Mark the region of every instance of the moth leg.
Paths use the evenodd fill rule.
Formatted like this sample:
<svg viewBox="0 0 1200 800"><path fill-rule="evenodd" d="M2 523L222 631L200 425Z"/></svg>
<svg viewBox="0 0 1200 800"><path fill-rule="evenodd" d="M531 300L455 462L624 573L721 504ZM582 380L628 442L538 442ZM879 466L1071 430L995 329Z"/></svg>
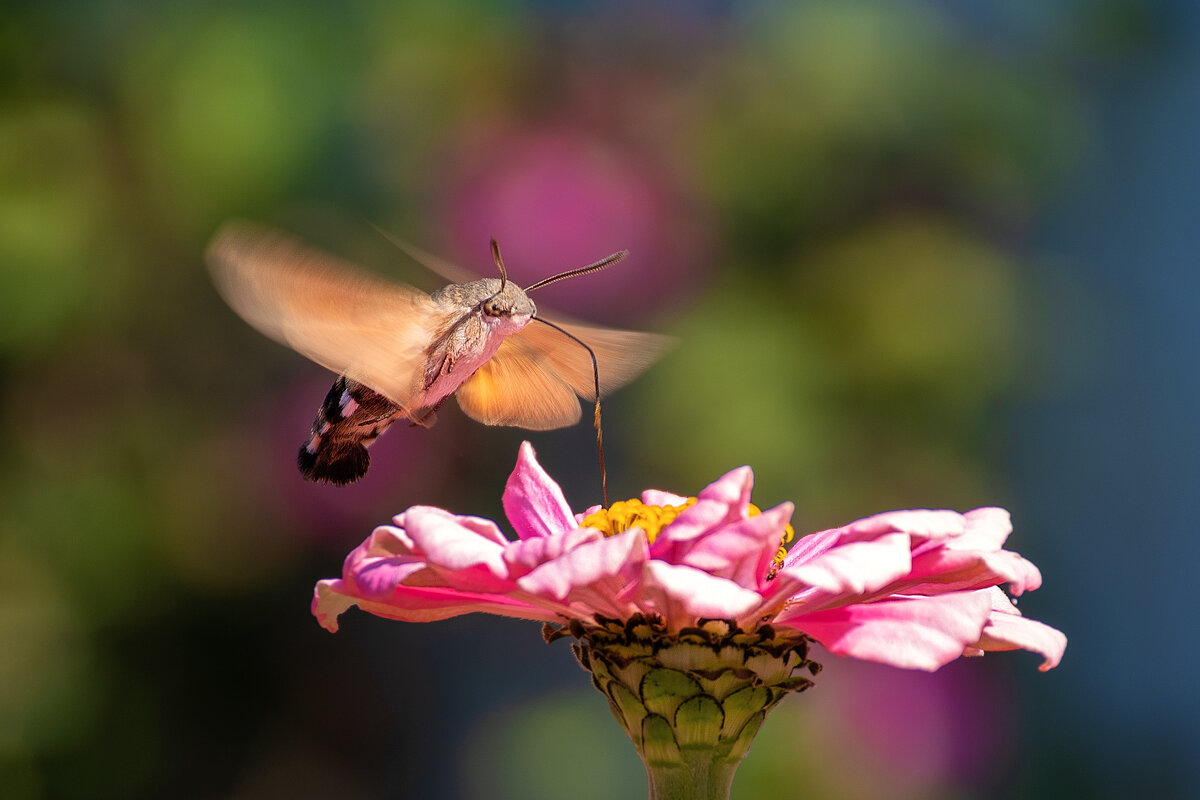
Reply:
<svg viewBox="0 0 1200 800"><path fill-rule="evenodd" d="M424 379L424 387L427 391L442 377L450 374L454 365L454 356L448 352L442 352L439 357L437 352L434 352L426 364Z"/></svg>

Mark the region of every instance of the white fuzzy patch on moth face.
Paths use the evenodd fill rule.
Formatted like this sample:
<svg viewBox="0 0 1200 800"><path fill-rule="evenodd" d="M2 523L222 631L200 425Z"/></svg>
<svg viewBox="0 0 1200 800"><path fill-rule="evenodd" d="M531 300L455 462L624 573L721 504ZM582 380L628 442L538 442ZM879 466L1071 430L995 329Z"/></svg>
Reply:
<svg viewBox="0 0 1200 800"><path fill-rule="evenodd" d="M534 314L526 313L518 314L514 313L509 315L496 317L483 317L485 324L492 328L496 333L504 335L510 335L523 329L529 322Z"/></svg>

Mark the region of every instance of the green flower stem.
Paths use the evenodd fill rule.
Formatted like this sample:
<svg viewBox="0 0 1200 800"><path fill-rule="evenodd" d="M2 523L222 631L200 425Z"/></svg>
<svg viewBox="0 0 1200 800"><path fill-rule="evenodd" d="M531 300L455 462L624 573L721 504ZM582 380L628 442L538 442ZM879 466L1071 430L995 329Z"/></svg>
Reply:
<svg viewBox="0 0 1200 800"><path fill-rule="evenodd" d="M679 760L671 764L655 764L643 757L649 780L649 800L728 800L733 779L740 760L732 762L719 758L716 753L708 749L693 749L681 752Z"/></svg>

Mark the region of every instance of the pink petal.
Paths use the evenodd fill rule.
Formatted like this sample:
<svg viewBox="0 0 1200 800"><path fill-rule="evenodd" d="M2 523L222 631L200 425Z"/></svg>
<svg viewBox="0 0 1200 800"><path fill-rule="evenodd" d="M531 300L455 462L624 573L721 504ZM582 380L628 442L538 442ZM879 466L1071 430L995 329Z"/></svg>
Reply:
<svg viewBox="0 0 1200 800"><path fill-rule="evenodd" d="M641 498L642 502L647 505L662 506L678 506L686 504L688 498L660 490L651 489L643 491Z"/></svg>
<svg viewBox="0 0 1200 800"><path fill-rule="evenodd" d="M814 559L822 553L837 545L841 540L844 529L836 528L803 535L792 544L784 560L783 568L805 563Z"/></svg>
<svg viewBox="0 0 1200 800"><path fill-rule="evenodd" d="M379 558L360 563L353 571L346 574L346 585L354 595L366 599L376 599L388 597L411 576L428 568L424 562L407 560L396 558Z"/></svg>
<svg viewBox="0 0 1200 800"><path fill-rule="evenodd" d="M698 500L711 500L720 502L735 510L744 512L749 504L753 486L753 470L748 466L741 466L730 471L704 488L698 496Z"/></svg>
<svg viewBox="0 0 1200 800"><path fill-rule="evenodd" d="M805 614L800 608L786 609L773 621L800 630L814 637L833 653L902 667L932 671L961 656L965 647L977 641L988 619L991 603L984 592L973 592L931 597L899 598L867 604L858 604Z"/></svg>
<svg viewBox="0 0 1200 800"><path fill-rule="evenodd" d="M429 507L412 507L405 514L406 532L431 566L438 566L450 570L459 570L482 565L494 576L503 577L508 573L501 554L507 544L492 521L477 518L455 516L441 509Z"/></svg>
<svg viewBox="0 0 1200 800"><path fill-rule="evenodd" d="M596 504L589 507L582 512L574 515L575 522L577 526L582 524L585 519L603 508L601 504Z"/></svg>
<svg viewBox="0 0 1200 800"><path fill-rule="evenodd" d="M1012 532L1011 516L1005 508L985 507L966 512L963 516L967 523L964 532L959 540L963 545L978 549L999 550Z"/></svg>
<svg viewBox="0 0 1200 800"><path fill-rule="evenodd" d="M885 525L894 530L902 531L917 539L938 539L961 535L967 527L967 521L963 514L949 510L938 510L919 509L886 512L852 524L850 528L864 527L869 528Z"/></svg>
<svg viewBox="0 0 1200 800"><path fill-rule="evenodd" d="M513 602L503 596L514 588L511 581L499 579L479 565L450 570L429 564L415 556L384 556L348 560L342 580L326 582L326 593L332 591L349 598L364 608L386 606L393 609L386 615L394 618L411 619L413 609L434 606L459 605L482 602L509 604Z"/></svg>
<svg viewBox="0 0 1200 800"><path fill-rule="evenodd" d="M815 587L829 594L852 597L876 591L908 573L911 567L909 535L905 533L893 531L870 541L853 541L828 549L804 563L783 567L775 577L782 587L791 584Z"/></svg>
<svg viewBox="0 0 1200 800"><path fill-rule="evenodd" d="M717 528L748 517L748 506L753 483L753 472L747 465L729 472L708 486L698 495L696 503L679 514L674 521L662 530L651 547L652 557L673 563L681 563L683 556L700 536Z"/></svg>
<svg viewBox="0 0 1200 800"><path fill-rule="evenodd" d="M526 441L521 444L516 465L507 482L502 500L505 513L520 539L558 535L578 527L574 516L559 486L544 470L537 461L535 453L530 443Z"/></svg>
<svg viewBox="0 0 1200 800"><path fill-rule="evenodd" d="M347 557L346 561L350 562L356 555L371 556L409 555L416 552L416 546L401 527L383 525L375 528L367 539ZM396 519L401 519L404 515L398 515Z"/></svg>
<svg viewBox="0 0 1200 800"><path fill-rule="evenodd" d="M1046 672L1060 664L1068 640L1061 631L1039 622L1024 618L998 588L988 593L992 601L992 610L981 636L973 647L985 651L998 651L1022 649L1038 653L1045 658L1039 669Z"/></svg>
<svg viewBox="0 0 1200 800"><path fill-rule="evenodd" d="M343 564L343 577L350 593L358 595L375 596L385 595L410 575L426 568L423 556L416 552L415 546L403 530L389 526L380 526L361 544L348 555Z"/></svg>
<svg viewBox="0 0 1200 800"><path fill-rule="evenodd" d="M712 575L729 579L745 587L757 589L764 583L769 566L776 553L793 510L792 503L783 503L756 516L747 518L709 532L701 537L684 553L678 563L702 570Z"/></svg>
<svg viewBox="0 0 1200 800"><path fill-rule="evenodd" d="M761 598L757 592L743 587L731 580L711 575L704 571L686 566L670 564L652 559L644 565L641 592L637 599L639 606L659 612L670 622L693 621L697 618L735 619L759 605Z"/></svg>
<svg viewBox="0 0 1200 800"><path fill-rule="evenodd" d="M576 528L561 536L537 536L512 543L504 550L503 557L509 568L509 577L515 580L540 565L558 558L564 553L573 549L586 542L597 540L604 537L598 530L590 528Z"/></svg>
<svg viewBox="0 0 1200 800"><path fill-rule="evenodd" d="M524 591L536 596L543 596L562 602L576 590L611 578L620 578L622 583L639 570L641 563L647 558L645 536L641 529L635 527L615 536L602 538L584 543L554 560L541 565L517 580L517 585Z"/></svg>
<svg viewBox="0 0 1200 800"><path fill-rule="evenodd" d="M462 590L489 593L502 593L514 589L503 555L506 546L495 542L496 536L505 541L492 521L471 517L457 517L439 509L427 507L413 507L405 514L406 532L421 552L428 569L422 580L423 584L455 587Z"/></svg>
<svg viewBox="0 0 1200 800"><path fill-rule="evenodd" d="M929 523L931 518L924 516L932 512L890 512L863 519L842 527L818 532L803 536L790 548L784 563L784 568L796 566L814 561L828 551L858 542L870 542L898 532L906 534L911 533L907 528L912 527L920 531L927 531L928 525L916 525L908 523ZM939 511L933 520L948 520ZM951 515L955 512L943 512Z"/></svg>
<svg viewBox="0 0 1200 800"><path fill-rule="evenodd" d="M311 609L320 624L330 632L338 632L338 617L356 603L355 599L343 594L339 590L342 582L338 580L320 580L315 587Z"/></svg>
<svg viewBox="0 0 1200 800"><path fill-rule="evenodd" d="M914 556L911 574L905 581L897 583L893 591L898 593L921 594L938 594L956 591L969 591L1009 583L1014 596L1036 589L1041 585L1041 574L1035 565L1012 551L966 551L958 549L936 547Z"/></svg>
<svg viewBox="0 0 1200 800"><path fill-rule="evenodd" d="M347 585L341 581L324 580L317 583L311 610L322 626L332 632L338 631L338 616L352 606L358 605L362 610L385 618L413 622L429 622L473 612L480 612L540 621L553 621L559 618L556 612L502 595L473 594L441 589L399 587L388 600L370 600L346 592Z"/></svg>

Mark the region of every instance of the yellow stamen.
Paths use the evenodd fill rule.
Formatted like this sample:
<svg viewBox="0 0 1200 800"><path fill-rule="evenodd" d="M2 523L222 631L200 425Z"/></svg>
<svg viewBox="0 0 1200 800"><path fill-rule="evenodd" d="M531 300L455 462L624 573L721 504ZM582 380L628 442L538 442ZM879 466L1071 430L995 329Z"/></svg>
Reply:
<svg viewBox="0 0 1200 800"><path fill-rule="evenodd" d="M612 536L634 527L639 527L645 532L648 542L652 543L662 529L672 522L683 511L697 502L697 498L691 497L684 504L676 506L665 506L647 505L638 499L614 502L608 509L601 508L583 520L583 526L597 528L606 536Z"/></svg>

